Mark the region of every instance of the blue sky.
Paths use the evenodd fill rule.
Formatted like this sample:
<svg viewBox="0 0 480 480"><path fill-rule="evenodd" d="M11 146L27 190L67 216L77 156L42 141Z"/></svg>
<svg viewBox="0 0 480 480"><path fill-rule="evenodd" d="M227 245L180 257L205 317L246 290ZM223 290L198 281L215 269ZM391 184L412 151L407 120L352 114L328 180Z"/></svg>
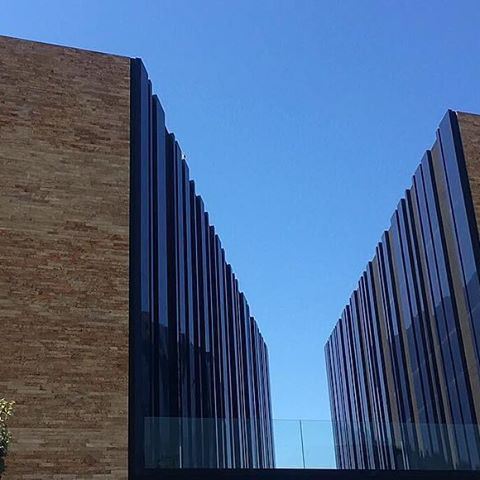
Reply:
<svg viewBox="0 0 480 480"><path fill-rule="evenodd" d="M0 30L2 34L143 58L166 112L168 128L175 132L188 158L190 170L201 193L268 344L275 418L329 419L323 348L326 340L375 247L426 148L432 145L436 128L447 108L480 113L480 9L477 1L380 1L240 0L236 1L104 0L1 1Z"/></svg>

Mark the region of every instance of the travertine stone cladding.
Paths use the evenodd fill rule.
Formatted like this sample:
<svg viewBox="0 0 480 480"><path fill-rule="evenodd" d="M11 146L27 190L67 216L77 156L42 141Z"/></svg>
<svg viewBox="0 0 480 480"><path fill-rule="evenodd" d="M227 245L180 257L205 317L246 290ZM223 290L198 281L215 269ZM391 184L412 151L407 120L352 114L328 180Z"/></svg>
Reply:
<svg viewBox="0 0 480 480"><path fill-rule="evenodd" d="M15 417L11 423L14 439L4 479L123 479L127 478L128 330L130 71L130 60L126 58L0 37L0 396L17 401Z"/></svg>

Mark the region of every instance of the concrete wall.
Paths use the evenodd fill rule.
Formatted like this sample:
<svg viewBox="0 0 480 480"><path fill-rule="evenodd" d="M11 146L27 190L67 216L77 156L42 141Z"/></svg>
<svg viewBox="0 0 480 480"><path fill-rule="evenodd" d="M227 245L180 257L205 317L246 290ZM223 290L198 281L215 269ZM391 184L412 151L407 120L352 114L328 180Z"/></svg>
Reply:
<svg viewBox="0 0 480 480"><path fill-rule="evenodd" d="M15 417L11 423L14 439L5 479L122 479L127 477L128 325L130 72L129 59L0 37L0 396L17 401Z"/></svg>

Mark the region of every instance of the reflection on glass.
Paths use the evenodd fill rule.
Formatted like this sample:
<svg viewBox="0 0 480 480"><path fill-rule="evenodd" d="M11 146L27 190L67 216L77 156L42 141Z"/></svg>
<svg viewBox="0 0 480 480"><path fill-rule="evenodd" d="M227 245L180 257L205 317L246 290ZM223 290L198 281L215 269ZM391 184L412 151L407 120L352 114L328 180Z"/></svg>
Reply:
<svg viewBox="0 0 480 480"><path fill-rule="evenodd" d="M392 452L397 461L398 467L384 466L379 469L454 470L475 470L479 468L473 464L460 461L454 452L445 447L444 439L450 436L462 436L468 439L470 449L480 449L479 437L480 427L476 424L421 424L407 423L382 425L383 429L402 432L399 437L378 437L376 432L380 431L378 423L343 425L329 421L301 420L273 420L273 434L275 450L275 468L304 469L330 469L343 468L336 457L336 452L355 451L358 445L352 445L342 440L342 444L335 444L333 433L335 429L343 431L347 429L355 433L352 438L368 438L373 452ZM220 453L216 448L215 438L219 431L235 430L245 424L233 419L149 417L145 419L145 437L144 454L145 468L149 470L161 469L196 468L222 468ZM432 450L427 444L409 443L408 439L418 434L440 447ZM374 468L364 466L369 462L365 459L356 468ZM247 431L252 428L253 422L248 422ZM265 468L260 465L245 468ZM183 435L188 431L188 439ZM185 443L189 446L188 450L184 447ZM242 468L233 466L229 468Z"/></svg>

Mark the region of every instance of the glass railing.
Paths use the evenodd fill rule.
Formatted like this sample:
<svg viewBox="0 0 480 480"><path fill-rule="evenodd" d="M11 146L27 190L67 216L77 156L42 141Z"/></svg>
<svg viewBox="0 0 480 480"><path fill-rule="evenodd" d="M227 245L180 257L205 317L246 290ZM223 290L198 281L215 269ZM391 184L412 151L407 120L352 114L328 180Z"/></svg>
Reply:
<svg viewBox="0 0 480 480"><path fill-rule="evenodd" d="M300 420L275 420L268 422L256 419L244 420L234 419L147 417L144 424L144 457L146 469L179 468L226 468L369 469L462 470L480 470L480 425L408 424L363 423L355 425L328 421Z"/></svg>

